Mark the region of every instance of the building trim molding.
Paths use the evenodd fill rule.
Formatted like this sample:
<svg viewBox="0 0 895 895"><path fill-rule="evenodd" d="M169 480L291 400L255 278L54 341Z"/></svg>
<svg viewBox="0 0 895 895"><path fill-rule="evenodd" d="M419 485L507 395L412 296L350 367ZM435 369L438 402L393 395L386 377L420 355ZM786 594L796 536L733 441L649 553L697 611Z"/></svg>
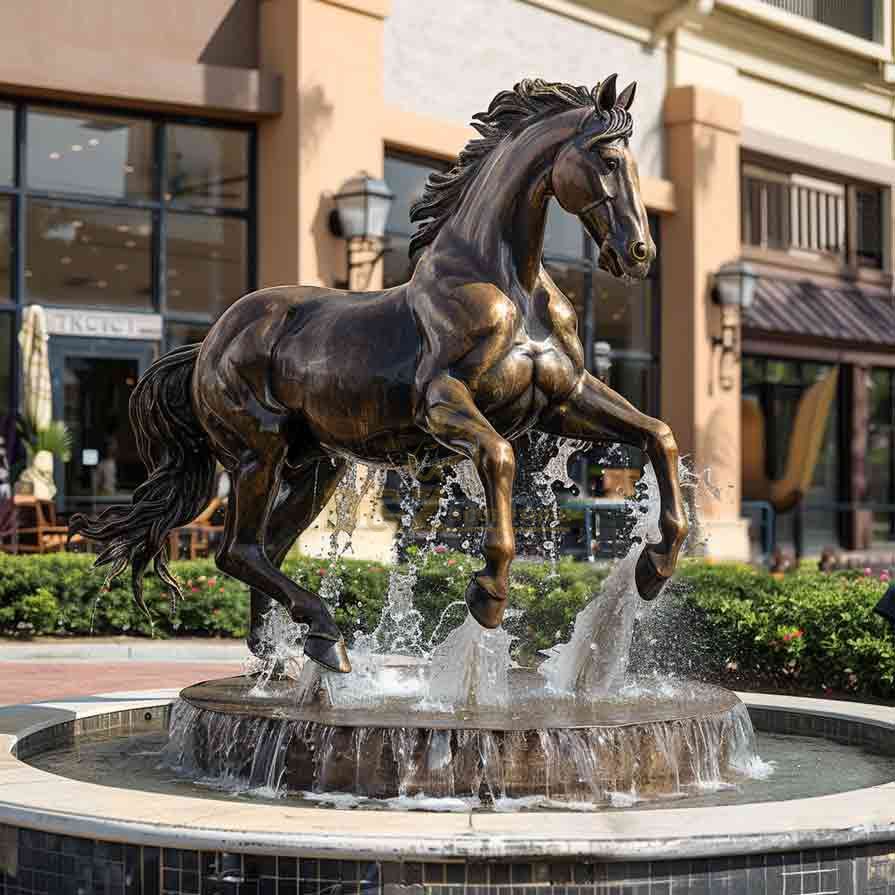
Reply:
<svg viewBox="0 0 895 895"><path fill-rule="evenodd" d="M644 44L648 44L652 35L651 29L645 26L641 26L614 16L607 15L573 0L520 0L525 3L585 24L626 37Z"/></svg>
<svg viewBox="0 0 895 895"><path fill-rule="evenodd" d="M794 140L755 128L744 127L741 136L742 149L803 165L809 159L811 167L827 170L859 180L890 186L895 183L895 164L874 161L833 151L818 145Z"/></svg>
<svg viewBox="0 0 895 895"><path fill-rule="evenodd" d="M814 337L805 337L805 341L790 341L758 333L752 334L745 329L742 341L742 355L757 355L797 360L818 361L832 363L895 368L895 354L878 351L868 351L859 348L826 344Z"/></svg>
<svg viewBox="0 0 895 895"><path fill-rule="evenodd" d="M777 29L866 58L888 62L892 56L891 32L892 23L889 3L883 3L884 15L882 32L885 36L884 43L878 43L851 35L837 29L775 7L760 0L717 0L718 5L744 16L758 20Z"/></svg>
<svg viewBox="0 0 895 895"><path fill-rule="evenodd" d="M53 66L47 66L29 58L0 58L0 90L27 96L48 97L114 105L138 106L211 115L216 113L243 119L256 119L279 115L281 103L280 76L274 72L223 66L177 63L167 59L141 60L139 65L122 53L93 53L58 46L53 51Z"/></svg>

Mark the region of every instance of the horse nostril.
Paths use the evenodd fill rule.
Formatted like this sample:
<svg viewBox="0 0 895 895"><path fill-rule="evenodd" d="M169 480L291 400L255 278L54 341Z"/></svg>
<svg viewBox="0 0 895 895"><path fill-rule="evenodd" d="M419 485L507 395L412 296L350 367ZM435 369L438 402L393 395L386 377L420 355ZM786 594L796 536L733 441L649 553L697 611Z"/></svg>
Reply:
<svg viewBox="0 0 895 895"><path fill-rule="evenodd" d="M641 262L646 260L648 256L648 248L645 242L639 241L631 243L630 250L631 257L636 261Z"/></svg>

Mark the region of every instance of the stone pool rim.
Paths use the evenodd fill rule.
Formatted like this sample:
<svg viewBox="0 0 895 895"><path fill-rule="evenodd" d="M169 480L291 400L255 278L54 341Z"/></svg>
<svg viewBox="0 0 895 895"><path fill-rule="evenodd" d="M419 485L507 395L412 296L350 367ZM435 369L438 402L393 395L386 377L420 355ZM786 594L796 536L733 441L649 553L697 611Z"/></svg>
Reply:
<svg viewBox="0 0 895 895"><path fill-rule="evenodd" d="M546 810L511 813L448 814L435 812L359 811L254 802L239 803L127 790L63 778L27 765L12 754L18 742L61 723L126 711L164 708L177 698L177 691L108 694L75 699L0 708L0 824L66 835L173 848L352 859L413 860L588 859L606 861L695 859L895 842L895 782L838 794L797 800L740 805L611 812L577 813ZM825 719L868 727L895 748L895 707L751 693L738 693L749 709L769 716L797 716L821 722Z"/></svg>

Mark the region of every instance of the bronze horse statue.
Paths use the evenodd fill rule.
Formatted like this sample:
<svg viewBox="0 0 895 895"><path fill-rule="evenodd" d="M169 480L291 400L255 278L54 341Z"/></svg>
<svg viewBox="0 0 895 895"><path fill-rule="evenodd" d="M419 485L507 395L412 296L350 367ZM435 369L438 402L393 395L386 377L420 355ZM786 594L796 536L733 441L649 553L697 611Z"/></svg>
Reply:
<svg viewBox="0 0 895 895"><path fill-rule="evenodd" d="M507 600L508 576L515 549L511 505L515 468L514 439L531 429L577 439L625 443L645 450L654 468L661 494L661 543L646 545L635 569L640 596L654 599L673 571L688 528L678 481L678 449L668 425L639 411L585 369L575 310L540 264L549 198L579 219L600 248L599 265L617 277L644 278L656 256L629 144L634 83L617 95L615 74L593 89L528 79L499 94L472 124L482 137L468 143L451 171L432 174L410 217L420 223L409 250L420 257L409 283L367 294L299 285L266 288L238 299L215 323L203 342L174 350L151 365L132 393L130 416L149 478L135 491L131 507L111 507L94 520L73 516L70 531L105 544L96 560L118 575L130 564L135 597L143 609L142 578L150 563L175 594L180 590L167 565L166 534L196 517L211 497L216 459L231 477L231 492L217 566L251 587L253 629L273 598L308 628L304 654L330 670L351 670L344 641L322 599L279 570L286 553L331 497L346 468L346 457L385 465L471 459L486 494L485 565L471 580L465 594L470 613L487 629L500 626Z"/></svg>

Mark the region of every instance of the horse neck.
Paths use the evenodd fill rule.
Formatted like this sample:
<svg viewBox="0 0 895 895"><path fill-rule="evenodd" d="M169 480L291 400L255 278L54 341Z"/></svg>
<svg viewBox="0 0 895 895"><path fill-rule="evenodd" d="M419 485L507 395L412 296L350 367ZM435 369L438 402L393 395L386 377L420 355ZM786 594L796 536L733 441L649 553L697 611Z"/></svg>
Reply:
<svg viewBox="0 0 895 895"><path fill-rule="evenodd" d="M496 266L498 284L511 298L518 283L527 293L533 289L540 268L549 192L549 172L559 147L574 135L588 110L582 108L567 111L532 124L512 139L505 139L495 148L470 186L451 223L452 232L475 250L483 264L490 268Z"/></svg>

